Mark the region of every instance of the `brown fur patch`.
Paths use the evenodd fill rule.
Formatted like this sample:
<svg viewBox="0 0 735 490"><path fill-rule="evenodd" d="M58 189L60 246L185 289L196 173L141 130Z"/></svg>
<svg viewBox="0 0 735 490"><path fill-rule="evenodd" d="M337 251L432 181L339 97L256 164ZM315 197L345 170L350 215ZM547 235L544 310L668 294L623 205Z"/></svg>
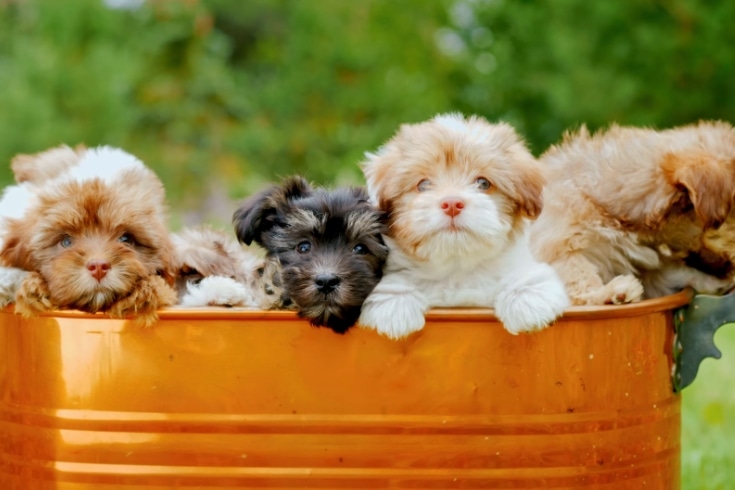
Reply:
<svg viewBox="0 0 735 490"><path fill-rule="evenodd" d="M114 186L99 179L76 181L52 182L36 189L36 202L21 219L8 220L0 258L5 266L16 267L37 273L24 284L16 302L16 308L22 312L33 312L35 307L25 302L46 294L52 308L73 308L89 312L105 311L120 315L135 315L148 325L155 319L157 307L175 304L175 294L171 288L175 277L173 250L165 220L164 190L161 183L149 169L126 169ZM93 278L90 267L94 263L104 264L106 272L101 279Z"/></svg>

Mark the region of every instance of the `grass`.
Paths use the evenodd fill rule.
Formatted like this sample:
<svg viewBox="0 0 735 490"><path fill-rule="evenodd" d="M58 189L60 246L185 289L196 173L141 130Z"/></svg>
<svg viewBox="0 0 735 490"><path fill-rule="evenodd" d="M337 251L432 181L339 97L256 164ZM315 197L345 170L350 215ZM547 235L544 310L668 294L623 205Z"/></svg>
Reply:
<svg viewBox="0 0 735 490"><path fill-rule="evenodd" d="M707 358L701 365L694 383L682 391L682 490L729 490L735 488L735 324L728 324L720 329L715 336L715 343L722 352L722 358L718 360Z"/></svg>

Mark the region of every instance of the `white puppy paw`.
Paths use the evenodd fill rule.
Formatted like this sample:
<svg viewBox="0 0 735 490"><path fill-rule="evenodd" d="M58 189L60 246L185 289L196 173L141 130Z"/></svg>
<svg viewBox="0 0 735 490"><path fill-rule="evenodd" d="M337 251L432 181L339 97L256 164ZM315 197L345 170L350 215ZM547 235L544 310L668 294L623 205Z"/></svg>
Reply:
<svg viewBox="0 0 735 490"><path fill-rule="evenodd" d="M604 286L604 298L603 303L608 304L622 304L640 301L642 298L644 290L640 281L634 275L621 275L615 277Z"/></svg>
<svg viewBox="0 0 735 490"><path fill-rule="evenodd" d="M406 337L412 333L422 329L425 324L425 313L428 308L427 303L414 295L402 294L393 295L385 294L371 294L364 303L358 323L361 326L374 329L378 332L392 339L398 339Z"/></svg>
<svg viewBox="0 0 735 490"><path fill-rule="evenodd" d="M543 329L553 323L564 311L571 304L561 281L548 281L542 283L524 286L517 289L509 290L499 296L495 304L496 313L507 331L514 335L524 332L531 332Z"/></svg>
<svg viewBox="0 0 735 490"><path fill-rule="evenodd" d="M180 305L189 307L204 306L224 306L257 307L258 303L251 291L244 285L228 277L220 276L209 276L202 279L199 283L195 284L191 283L187 284L187 292L179 302Z"/></svg>

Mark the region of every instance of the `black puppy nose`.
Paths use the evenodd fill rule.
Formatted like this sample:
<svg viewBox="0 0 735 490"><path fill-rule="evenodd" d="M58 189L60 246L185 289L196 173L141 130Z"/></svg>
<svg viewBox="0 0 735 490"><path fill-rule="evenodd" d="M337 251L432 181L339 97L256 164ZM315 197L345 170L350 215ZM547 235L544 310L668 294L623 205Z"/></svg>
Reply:
<svg viewBox="0 0 735 490"><path fill-rule="evenodd" d="M336 288L340 281L339 277L335 275L331 274L318 274L315 279L315 283L318 290L323 293L328 293L332 291Z"/></svg>

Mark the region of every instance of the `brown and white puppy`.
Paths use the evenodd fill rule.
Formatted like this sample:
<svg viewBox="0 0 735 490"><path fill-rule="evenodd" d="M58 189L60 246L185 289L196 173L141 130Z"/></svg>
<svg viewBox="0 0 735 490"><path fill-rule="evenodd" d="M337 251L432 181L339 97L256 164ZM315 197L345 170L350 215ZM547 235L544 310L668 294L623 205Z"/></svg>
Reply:
<svg viewBox="0 0 735 490"><path fill-rule="evenodd" d="M3 214L0 260L5 267L17 268L28 272L15 294L15 311L27 316L58 308L71 308L89 312L106 312L115 317L135 316L142 324L149 325L156 321L158 308L175 304L173 250L167 229L163 187L156 175L134 156L116 148L101 147L80 151L76 163L69 152L63 153L71 159L60 162L37 162L39 166L49 170L35 173L27 181L28 185L20 184L4 193L0 209L14 211ZM42 153L38 157L45 160L50 154ZM23 163L32 168L32 161Z"/></svg>
<svg viewBox="0 0 735 490"><path fill-rule="evenodd" d="M666 295L690 286L702 293L723 293L735 286L735 216L732 211L735 194L735 130L725 122L701 122L697 124L660 131L613 125L607 130L592 135L584 128L566 135L561 143L549 149L541 158L548 171L544 210L532 228L532 246L538 258L552 263L564 281L574 304L626 303Z"/></svg>
<svg viewBox="0 0 735 490"><path fill-rule="evenodd" d="M380 279L388 251L380 234L384 231L383 215L369 203L366 191L361 188L340 188L332 190L311 187L302 177L290 177L280 185L273 186L248 199L234 214L234 226L239 240L249 245L253 241L266 248L268 259L280 268L283 288L300 316L307 319L314 325L327 327L338 333L344 333L354 324L359 316L363 302Z"/></svg>
<svg viewBox="0 0 735 490"><path fill-rule="evenodd" d="M191 307L202 306L232 306L263 309L272 309L282 307L285 294L280 286L280 274L271 261L265 260L264 255L242 247L233 235L205 226L185 228L172 235L175 251L177 275L176 288L179 298L178 305Z"/></svg>
<svg viewBox="0 0 735 490"><path fill-rule="evenodd" d="M359 323L393 338L400 338L423 328L428 308L462 306L493 307L507 330L514 334L542 329L554 321L569 304L563 285L551 267L534 259L527 243L527 224L541 212L543 179L540 166L511 126L503 123L492 124L477 116L466 118L459 114L445 114L422 123L402 125L396 135L374 154L368 154L363 166L371 199L389 215L386 241L390 251L383 278L365 302Z"/></svg>

